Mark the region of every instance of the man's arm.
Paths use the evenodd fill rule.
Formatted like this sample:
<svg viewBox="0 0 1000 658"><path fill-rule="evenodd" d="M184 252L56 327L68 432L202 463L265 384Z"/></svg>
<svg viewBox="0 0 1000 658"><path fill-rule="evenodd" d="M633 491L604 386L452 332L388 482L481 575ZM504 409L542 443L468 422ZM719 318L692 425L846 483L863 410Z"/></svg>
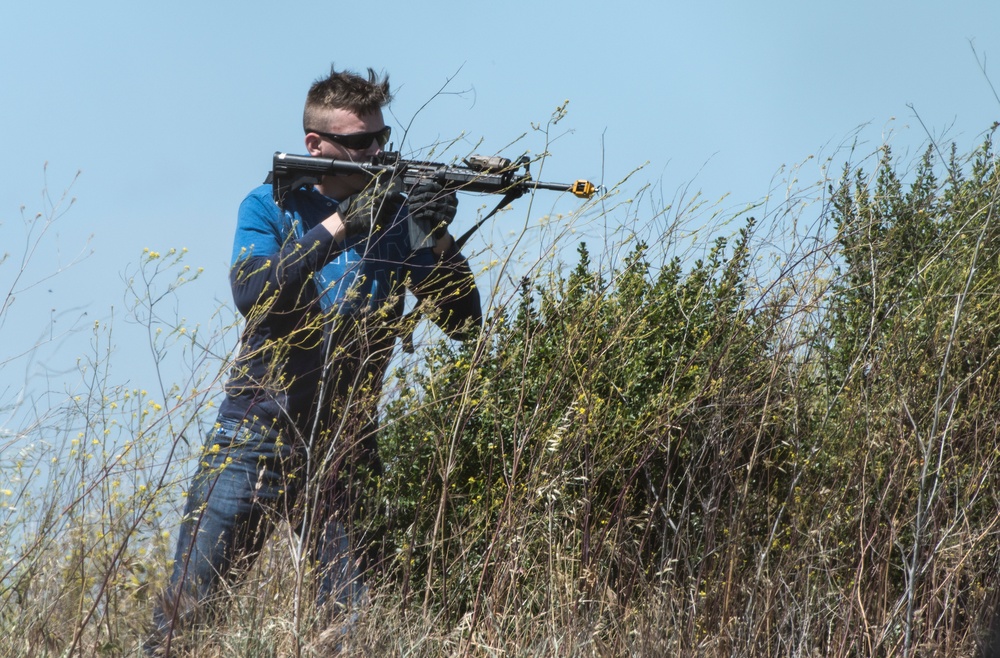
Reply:
<svg viewBox="0 0 1000 658"><path fill-rule="evenodd" d="M411 253L409 260L411 289L421 303L430 302L438 312L430 314L436 323L450 338L465 340L472 330L482 325L481 299L473 275L465 257L460 252L448 229L456 214L458 201L454 191L446 190L439 181L427 180L418 182L411 190L407 199L409 238Z"/></svg>
<svg viewBox="0 0 1000 658"><path fill-rule="evenodd" d="M410 264L411 289L421 304L427 302L437 311L429 314L435 323L451 338L457 340L466 340L482 326L483 320L480 294L467 259L454 246L454 240L449 235L438 240L438 244L451 243L441 258L429 250L423 250L412 257Z"/></svg>
<svg viewBox="0 0 1000 658"><path fill-rule="evenodd" d="M259 189L246 197L240 207L234 243L230 281L236 306L244 316L288 312L301 307L316 297L310 287L314 273L338 254L343 248L329 228L320 223L297 240L285 225L285 218L269 196Z"/></svg>

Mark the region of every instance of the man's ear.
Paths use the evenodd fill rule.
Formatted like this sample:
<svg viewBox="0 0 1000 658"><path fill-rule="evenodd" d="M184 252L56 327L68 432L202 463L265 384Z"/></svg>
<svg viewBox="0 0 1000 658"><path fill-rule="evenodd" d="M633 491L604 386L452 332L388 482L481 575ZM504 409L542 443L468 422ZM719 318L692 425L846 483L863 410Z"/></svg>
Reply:
<svg viewBox="0 0 1000 658"><path fill-rule="evenodd" d="M306 133L304 141L308 153L312 156L316 157L321 155L321 144L322 140L320 136L315 133Z"/></svg>

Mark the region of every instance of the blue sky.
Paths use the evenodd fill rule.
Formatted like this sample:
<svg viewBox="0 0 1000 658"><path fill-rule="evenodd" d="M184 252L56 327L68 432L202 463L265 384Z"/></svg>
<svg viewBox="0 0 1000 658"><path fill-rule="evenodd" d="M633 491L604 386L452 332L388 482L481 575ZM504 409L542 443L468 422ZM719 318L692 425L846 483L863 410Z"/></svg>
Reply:
<svg viewBox="0 0 1000 658"><path fill-rule="evenodd" d="M693 189L734 209L767 196L786 168L818 155L800 174L819 179L819 162L855 139L866 154L887 139L901 157L916 157L931 138L972 150L1000 114L1000 104L981 69L1000 87L1000 4L993 0L957 1L721 2L638 2L364 3L231 1L154 3L98 0L89 3L37 0L0 7L0 85L5 103L0 131L0 250L14 255L0 267L0 290L9 289L26 234L20 215L44 211L43 189L58 197L68 186L75 203L46 237L20 287L68 264L80 253L92 254L64 272L20 293L0 328L8 358L66 327L88 328L94 321L119 323L112 341L122 355L113 377L147 387L149 363L126 321L123 276L136 268L144 250L189 249L184 262L206 271L174 301L174 313L208 326L215 308L229 300L226 274L236 208L244 194L263 179L274 151L302 152L301 109L306 88L335 62L339 67L388 71L397 93L389 123L399 136L410 125L404 150L461 137L460 147L492 153L515 141L514 154L545 149L545 138L531 126L545 123L555 108L569 99L568 114L556 127L542 179L564 181L585 177L610 183L643 165L622 189L624 198L651 184L669 201L680 189ZM0 374L0 407L27 381L59 390L85 344L68 340L50 343L33 359L10 360ZM574 208L574 200L545 198L530 208L537 215ZM503 232L490 232L493 249L504 249ZM482 203L473 197L460 208L470 213Z"/></svg>

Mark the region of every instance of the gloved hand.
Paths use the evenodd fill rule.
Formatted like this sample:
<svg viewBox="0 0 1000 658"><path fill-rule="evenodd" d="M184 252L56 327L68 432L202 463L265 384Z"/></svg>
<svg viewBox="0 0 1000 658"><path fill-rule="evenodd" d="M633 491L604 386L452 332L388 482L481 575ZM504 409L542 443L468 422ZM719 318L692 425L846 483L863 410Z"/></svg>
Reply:
<svg viewBox="0 0 1000 658"><path fill-rule="evenodd" d="M421 181L412 188L406 200L409 211L409 223L410 245L413 250L435 246L436 240L444 237L450 224L456 216L458 201L453 191L445 191L442 185L435 181Z"/></svg>
<svg viewBox="0 0 1000 658"><path fill-rule="evenodd" d="M389 223L395 218L406 199L401 192L402 186L400 181L394 180L386 186L373 184L361 191L342 200L337 209L344 224L346 237L361 235L369 235L379 228Z"/></svg>

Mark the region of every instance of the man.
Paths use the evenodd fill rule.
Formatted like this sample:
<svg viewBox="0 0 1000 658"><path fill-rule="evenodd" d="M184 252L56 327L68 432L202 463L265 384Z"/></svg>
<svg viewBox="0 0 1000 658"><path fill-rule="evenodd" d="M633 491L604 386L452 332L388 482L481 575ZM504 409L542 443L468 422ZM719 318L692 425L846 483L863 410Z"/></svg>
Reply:
<svg viewBox="0 0 1000 658"><path fill-rule="evenodd" d="M164 637L196 608L204 608L221 583L231 581L250 565L278 520L288 520L300 534L319 568L318 603L328 610L354 606L364 594L359 559L366 542L354 520L360 505L354 484L362 474L377 475L381 469L375 445L376 402L399 329L405 288L433 304L435 321L452 338L463 339L482 322L480 300L470 268L447 229L456 212L457 198L430 181L402 191L399 181L373 181L362 175L324 177L317 185L291 190L278 206L268 184L251 191L239 208L230 280L236 306L246 319L246 328L214 430L209 435L187 498L170 586L154 616L159 635ZM335 72L311 85L304 110L305 147L311 156L367 162L379 154L391 135L381 111L391 100L388 79L369 69L367 79L350 72Z"/></svg>

